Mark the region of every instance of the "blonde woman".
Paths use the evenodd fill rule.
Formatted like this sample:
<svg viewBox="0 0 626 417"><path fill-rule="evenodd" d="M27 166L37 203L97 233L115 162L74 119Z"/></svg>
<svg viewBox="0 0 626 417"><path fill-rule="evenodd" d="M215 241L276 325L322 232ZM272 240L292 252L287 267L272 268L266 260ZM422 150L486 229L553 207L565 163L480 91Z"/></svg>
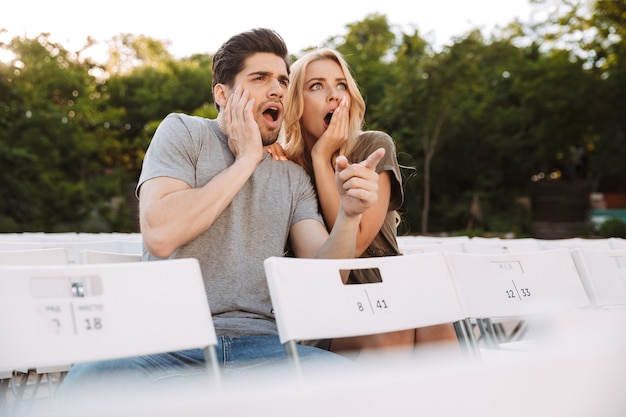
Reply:
<svg viewBox="0 0 626 417"><path fill-rule="evenodd" d="M378 175L378 201L363 213L359 226L355 257L392 256L401 255L396 237L398 220L397 211L403 203L403 190L394 141L388 134L380 131L363 131L365 102L346 62L339 52L324 48L307 53L292 65L284 123L284 153L286 157L304 167L312 178L317 192L321 210L328 229L332 229L338 216L339 204L339 195L335 186L334 161L338 155L345 155L350 162L361 161L375 149L385 148L385 155L376 168ZM452 324L364 337L357 337L331 340L330 351L354 353L363 349L382 348L412 350L415 345L425 342L457 342ZM365 274L351 274L348 280L361 283L375 281L378 277ZM274 149L273 154L280 154L280 150Z"/></svg>

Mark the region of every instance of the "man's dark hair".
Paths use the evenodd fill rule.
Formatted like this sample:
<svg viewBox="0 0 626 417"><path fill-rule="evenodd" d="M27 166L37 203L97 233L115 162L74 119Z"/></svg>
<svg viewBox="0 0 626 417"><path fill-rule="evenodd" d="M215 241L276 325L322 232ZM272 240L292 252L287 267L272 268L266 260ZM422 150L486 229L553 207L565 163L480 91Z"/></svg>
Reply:
<svg viewBox="0 0 626 417"><path fill-rule="evenodd" d="M282 58L286 65L288 74L291 63L287 47L282 37L274 31L266 28L256 28L235 35L223 44L213 56L212 67L212 87L219 83L232 87L236 76L239 72L243 70L245 60L250 56L256 53L272 53ZM215 106L219 109L217 102Z"/></svg>

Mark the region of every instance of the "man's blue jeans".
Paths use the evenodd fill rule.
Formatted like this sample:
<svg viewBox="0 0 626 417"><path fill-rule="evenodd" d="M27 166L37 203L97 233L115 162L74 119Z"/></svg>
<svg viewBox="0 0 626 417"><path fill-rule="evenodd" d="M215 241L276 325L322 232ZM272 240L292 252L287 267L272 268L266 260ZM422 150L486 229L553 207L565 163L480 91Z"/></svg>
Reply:
<svg viewBox="0 0 626 417"><path fill-rule="evenodd" d="M75 364L67 375L60 389L60 398L104 390L124 392L130 387L147 388L165 383L176 383L177 380L187 382L207 377L203 352L200 348L176 352L143 356L125 359L79 364ZM250 374L260 371L285 368L287 364L286 355L278 336L269 335L234 338L223 336L218 337L217 355L221 373L227 378L234 376ZM311 367L315 369L326 366L339 366L349 364L350 360L344 357L322 349L310 346L297 345L301 363L304 368Z"/></svg>

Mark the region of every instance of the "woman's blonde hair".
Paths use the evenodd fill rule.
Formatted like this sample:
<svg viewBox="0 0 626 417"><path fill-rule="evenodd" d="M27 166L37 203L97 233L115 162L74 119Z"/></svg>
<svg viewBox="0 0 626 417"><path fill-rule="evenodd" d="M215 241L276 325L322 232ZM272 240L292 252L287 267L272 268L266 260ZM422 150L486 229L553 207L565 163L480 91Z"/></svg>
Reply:
<svg viewBox="0 0 626 417"><path fill-rule="evenodd" d="M341 68L346 80L348 94L350 98L349 123L349 136L346 143L333 158L339 155L348 155L354 147L356 139L362 131L365 112L365 101L346 61L339 52L328 48L321 48L305 54L294 63L291 68L290 83L288 91L288 104L284 119L284 128L285 132L284 145L287 158L303 166L312 176L312 169L310 157L305 155L305 146L302 131L301 117L304 109L303 91L304 87L306 70L309 64L315 61L328 59L338 64Z"/></svg>

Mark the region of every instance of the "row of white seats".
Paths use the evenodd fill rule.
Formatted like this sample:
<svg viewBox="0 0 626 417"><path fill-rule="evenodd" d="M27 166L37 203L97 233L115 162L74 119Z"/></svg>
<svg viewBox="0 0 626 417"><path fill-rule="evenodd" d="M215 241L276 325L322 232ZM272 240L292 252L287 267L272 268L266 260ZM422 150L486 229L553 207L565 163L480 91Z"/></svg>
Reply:
<svg viewBox="0 0 626 417"><path fill-rule="evenodd" d="M626 305L626 250L616 249L603 250L586 248L576 248L571 250L565 249L503 253L471 253L456 251L439 251L425 252L443 255L440 260L444 259L450 272L424 273L429 276L423 289L427 292L429 286L442 283L442 280L433 280L432 276L450 273L454 280L455 291L478 294L475 289L483 290L500 288L500 296L506 294L508 299L529 299L534 302L537 298L537 290L548 284L548 295L555 298L559 293L550 293L553 286L558 288L559 279L570 280L561 286L565 291L572 282L576 282L585 293L585 298L593 308ZM66 248L49 249L8 252L0 252L0 264L67 264ZM82 263L117 263L139 261L141 256L122 253L83 250L81 253ZM486 306L491 304L480 299L470 302L470 298L463 296L466 312L465 317L498 317L494 312L480 310L479 306ZM406 273L409 278L418 274L418 270L408 265L404 268L400 267L403 261L394 257L389 259L372 258L378 263L394 262L393 279ZM311 260L290 260L287 262L297 262L296 269L303 271L312 270L302 263ZM369 262L361 260L327 260L326 263L334 262L344 265L350 262ZM325 291L316 280L314 284L319 290ZM404 255L406 259L427 259ZM529 278L534 286L532 290L527 284ZM483 279L493 280L494 287ZM522 311L528 313L526 301ZM9 259L2 259L2 254L9 255ZM522 279L524 283L516 283L515 279ZM291 271L296 275L303 275L298 271ZM18 259L20 255L25 256L22 260ZM551 304L558 302L556 297ZM560 270L551 270L554 266ZM459 261L461 266L454 266ZM271 274L268 270L268 280ZM540 303L546 302L541 298Z"/></svg>
<svg viewBox="0 0 626 417"><path fill-rule="evenodd" d="M626 305L622 259L626 258L626 249L560 249L506 253L470 253L458 251L435 251L396 257L328 260L269 258L265 266L280 336L291 361L299 365L293 346L297 341L371 334L455 322L461 340L469 350L475 349L467 322L472 318L535 317L567 310L595 310ZM219 380L214 359L215 336L198 264L194 259L159 262L0 267L0 300L2 317L17 316L20 320L1 320L0 334L10 335L10 343L0 345L0 369L26 368L200 347L205 347L212 375ZM352 269L377 269L382 282L344 286L341 280L342 271ZM575 258L574 253L592 253L597 258ZM601 298L605 291L612 292L613 300Z"/></svg>
<svg viewBox="0 0 626 417"><path fill-rule="evenodd" d="M266 259L266 270L281 338L293 345L296 340L321 339L359 335L372 330L377 333L455 322L463 327L456 329L470 352L476 353L477 348L469 320L497 318L525 318L572 309L600 309L626 306L626 249L561 249L508 253L475 253L435 251L396 257L343 260L319 260L284 258ZM380 283L344 286L339 279L342 269L376 269L382 278Z"/></svg>
<svg viewBox="0 0 626 417"><path fill-rule="evenodd" d="M626 249L626 239L618 238L587 239L583 238L553 239L555 240L528 238L515 239L457 236L445 237L423 236L402 236L398 238L401 250L406 254L437 252L456 252L474 254L501 254L540 251L561 248L570 250L585 289L593 306L604 306L624 303L626 299L624 288L626 284L625 269L626 261L619 252L610 253L606 251ZM485 340L517 338L526 331L523 320L498 321L496 328L492 320L476 320L477 328L481 329L479 336L491 336ZM595 281L603 281L599 286ZM508 334L504 327L509 327Z"/></svg>
<svg viewBox="0 0 626 417"><path fill-rule="evenodd" d="M90 263L55 265L24 265L0 266L0 334L3 340L0 344L0 379L4 378L0 387L0 415L22 415L35 403L42 402L33 397L23 398L24 385L14 393L16 375L36 369L38 374L66 372L72 364L91 361L113 359L196 348L204 349L207 360L207 373L216 384L220 382L215 350L217 340L199 266L197 259L179 259L157 262ZM52 406L56 384L42 401L47 406Z"/></svg>
<svg viewBox="0 0 626 417"><path fill-rule="evenodd" d="M82 241L97 241L118 240L141 241L141 233L109 232L99 232L95 233L83 232L59 232L55 233L45 232L20 232L18 233L0 233L0 241L12 241L35 242Z"/></svg>
<svg viewBox="0 0 626 417"><path fill-rule="evenodd" d="M115 251L111 252L104 250L84 249L74 246L69 247L58 247L34 249L0 250L0 265L62 265L88 263L138 262L142 260L142 255L138 253L131 253ZM96 249L116 249L115 247L109 248L97 246Z"/></svg>
<svg viewBox="0 0 626 417"><path fill-rule="evenodd" d="M48 267L84 264L119 263L137 262L142 260L142 242L139 234L122 234L118 233L106 234L64 233L23 233L18 234L1 234L0 239L0 266L13 266L26 268L34 266ZM14 403L19 404L28 394L27 390L35 394L39 392L43 383L47 382L48 393L53 394L73 362L58 362L50 366L40 363L26 367L0 367L0 416L2 412L2 404L11 396ZM2 335L5 340L13 340L20 335L9 332ZM3 280L10 279L14 276L13 272L6 276L7 270L0 275ZM14 317L15 310L9 316L7 309L4 320ZM19 314L15 319L17 323L21 323ZM74 287L73 291L78 291L79 287ZM34 333L42 330L37 328Z"/></svg>
<svg viewBox="0 0 626 417"><path fill-rule="evenodd" d="M28 264L39 263L65 263L76 264L88 261L84 257L84 253L97 252L128 255L129 259L133 260L142 255L143 243L140 234L122 234L118 233L104 234L72 234L68 233L54 234L16 234L0 236L0 264L10 264L24 261Z"/></svg>
<svg viewBox="0 0 626 417"><path fill-rule="evenodd" d="M623 253L626 248L626 239L620 238L587 239L581 238L556 239L552 240L531 238L511 239L458 236L452 237L404 236L398 238L401 250L405 254L436 252L455 252L475 254L509 254L558 249L566 249L570 251L582 282L594 307L626 304L626 258Z"/></svg>
<svg viewBox="0 0 626 417"><path fill-rule="evenodd" d="M579 248L610 249L619 249L626 248L626 239L620 238L603 238L595 239L581 238L547 239L528 238L508 239L496 237L487 238L483 237L454 236L446 237L422 236L399 236L398 241L401 251L406 254L436 251L456 251L472 253L509 253L564 248L570 249Z"/></svg>

